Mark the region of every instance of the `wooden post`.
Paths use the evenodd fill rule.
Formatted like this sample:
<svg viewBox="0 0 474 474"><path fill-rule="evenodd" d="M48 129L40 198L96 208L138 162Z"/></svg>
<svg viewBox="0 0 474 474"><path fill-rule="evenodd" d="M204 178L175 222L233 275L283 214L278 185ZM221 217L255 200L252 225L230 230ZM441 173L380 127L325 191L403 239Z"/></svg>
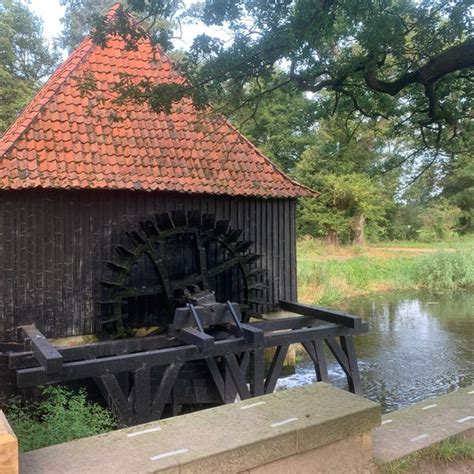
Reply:
<svg viewBox="0 0 474 474"><path fill-rule="evenodd" d="M19 474L19 469L18 441L7 420L2 411L0 411L0 474Z"/></svg>

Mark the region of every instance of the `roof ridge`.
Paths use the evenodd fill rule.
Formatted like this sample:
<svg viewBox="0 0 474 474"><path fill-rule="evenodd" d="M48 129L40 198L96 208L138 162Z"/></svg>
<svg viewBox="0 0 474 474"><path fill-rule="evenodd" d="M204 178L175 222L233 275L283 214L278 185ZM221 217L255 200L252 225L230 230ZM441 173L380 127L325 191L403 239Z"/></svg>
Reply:
<svg viewBox="0 0 474 474"><path fill-rule="evenodd" d="M82 42L58 68L38 91L28 104L0 138L0 159L5 155L14 144L38 116L42 110L54 96L56 92L70 76L71 73L78 67L95 45L93 43L90 36L86 36Z"/></svg>

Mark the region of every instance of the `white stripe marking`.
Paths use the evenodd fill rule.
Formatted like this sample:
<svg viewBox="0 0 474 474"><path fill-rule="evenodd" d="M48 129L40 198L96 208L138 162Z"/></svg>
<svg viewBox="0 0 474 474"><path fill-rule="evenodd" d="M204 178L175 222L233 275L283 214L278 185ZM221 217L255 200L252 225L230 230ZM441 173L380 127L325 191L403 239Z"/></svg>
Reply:
<svg viewBox="0 0 474 474"><path fill-rule="evenodd" d="M154 432L161 431L161 427L157 426L157 427L152 428L141 431L130 433L127 434L127 437L133 437L145 434Z"/></svg>
<svg viewBox="0 0 474 474"><path fill-rule="evenodd" d="M423 409L421 410L427 410L437 407L437 404L431 404L433 405L429 405L421 408Z"/></svg>
<svg viewBox="0 0 474 474"><path fill-rule="evenodd" d="M470 420L474 420L474 416L467 416L465 417L458 420L457 419L457 423L463 423Z"/></svg>
<svg viewBox="0 0 474 474"><path fill-rule="evenodd" d="M470 391L469 390L468 394L474 394L474 390Z"/></svg>
<svg viewBox="0 0 474 474"><path fill-rule="evenodd" d="M381 425L385 425L386 424L391 423L394 421L391 419L386 419L388 420L383 420L381 423Z"/></svg>
<svg viewBox="0 0 474 474"><path fill-rule="evenodd" d="M278 422L276 422L272 424L271 425L272 428L284 425L298 420L298 418L294 417L295 418L291 418Z"/></svg>
<svg viewBox="0 0 474 474"><path fill-rule="evenodd" d="M149 459L152 461L156 461L164 458L181 454L188 452L188 449L184 448L176 450L167 452L154 456Z"/></svg>
<svg viewBox="0 0 474 474"><path fill-rule="evenodd" d="M428 434L423 434L421 435L420 435L411 439L410 438L410 442L416 442L424 439L428 437Z"/></svg>
<svg viewBox="0 0 474 474"><path fill-rule="evenodd" d="M251 408L265 404L267 403L265 401L261 401L249 405L241 406L240 409L242 410Z"/></svg>

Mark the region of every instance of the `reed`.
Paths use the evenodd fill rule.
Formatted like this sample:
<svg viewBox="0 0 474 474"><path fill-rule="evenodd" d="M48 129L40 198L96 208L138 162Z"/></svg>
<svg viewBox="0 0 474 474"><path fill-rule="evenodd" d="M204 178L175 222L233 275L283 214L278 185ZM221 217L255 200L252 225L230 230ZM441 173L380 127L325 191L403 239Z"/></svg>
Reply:
<svg viewBox="0 0 474 474"><path fill-rule="evenodd" d="M328 306L340 305L348 298L373 292L412 289L424 289L432 291L451 291L474 288L474 246L472 241L457 248L433 249L427 254L420 252L384 252L378 248L341 248L327 247L316 241L301 241L298 245L298 279L299 299L303 302Z"/></svg>

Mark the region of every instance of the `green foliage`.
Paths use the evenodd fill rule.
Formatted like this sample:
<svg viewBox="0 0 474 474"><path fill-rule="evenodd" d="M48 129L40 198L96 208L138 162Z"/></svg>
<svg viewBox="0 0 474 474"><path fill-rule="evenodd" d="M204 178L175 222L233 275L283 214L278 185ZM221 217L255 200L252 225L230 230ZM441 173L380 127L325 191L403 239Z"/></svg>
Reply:
<svg viewBox="0 0 474 474"><path fill-rule="evenodd" d="M50 74L57 63L58 56L50 50L42 35L42 26L38 18L34 16L24 4L18 0L0 0L0 132L0 136L34 95L42 80Z"/></svg>
<svg viewBox="0 0 474 474"><path fill-rule="evenodd" d="M313 128L316 118L315 104L291 84L285 86L275 87L284 79L279 71L265 87L269 90L276 88L271 92L260 98L261 85L252 84L247 93L247 103L230 116L232 120L242 133L246 136L264 153L286 172L291 172L299 160L302 154L314 141L315 137Z"/></svg>
<svg viewBox="0 0 474 474"><path fill-rule="evenodd" d="M65 14L61 19L63 30L59 40L60 46L71 52L79 45L86 35L91 34L97 44L105 44L107 35L126 31L125 38L130 49L134 49L135 43L141 39L144 33L148 34L154 42L158 42L162 47L169 48L174 24L172 17L178 5L183 3L179 0L161 1L145 0L60 0L61 5L65 6ZM128 20L124 14L125 9L133 10L137 15L141 15L140 28L129 28ZM106 19L106 14L112 5L120 3L124 9L119 10L114 20Z"/></svg>
<svg viewBox="0 0 474 474"><path fill-rule="evenodd" d="M190 8L180 1L137 0L128 3L143 18L162 17L212 26L225 26L231 33L228 38L204 33L197 37L182 66L188 78L184 91L198 104L211 102L220 103L225 93L230 111L246 100L249 83L268 84L276 71L284 63L286 80L282 86L290 82L300 90L312 94L322 116L336 109L357 117L383 118L393 137L411 137L418 160L428 163L439 158L440 154L426 153L429 148L457 153L470 132L473 83L470 69L473 65L472 17L471 0L448 2L441 0L334 1L294 0L277 1L259 0L252 1L242 0L229 1L215 0L198 1ZM123 24L116 32L133 41L129 25ZM159 109L168 110L170 105L150 100ZM161 86L157 86L149 95L160 95ZM263 85L259 96L264 96L269 90ZM168 98L161 93L162 101Z"/></svg>
<svg viewBox="0 0 474 474"><path fill-rule="evenodd" d="M423 257L418 259L415 271L415 278L418 285L431 290L444 290L451 291L461 289L474 288L474 244L464 249L453 252L441 252Z"/></svg>
<svg viewBox="0 0 474 474"><path fill-rule="evenodd" d="M460 224L459 231L463 233L474 232L474 154L472 151L463 154L446 170L440 183L442 190L441 194L450 204L459 208L462 213L460 220Z"/></svg>
<svg viewBox="0 0 474 474"><path fill-rule="evenodd" d="M97 15L106 13L117 0L60 0L60 4L65 7L65 13L61 20L63 27L63 31L59 39L60 46L64 48L69 52L72 52L92 29L94 20L97 20Z"/></svg>
<svg viewBox="0 0 474 474"><path fill-rule="evenodd" d="M315 261L307 260L298 253L298 283L302 289L308 285L320 290L316 299L310 302L324 306L335 306L353 294L367 291L374 285L379 284L385 289L385 285L393 290L409 288L417 286L414 276L415 269L412 258L379 259L375 257L362 256L345 259L331 259L323 261Z"/></svg>
<svg viewBox="0 0 474 474"><path fill-rule="evenodd" d="M439 200L433 203L422 211L419 216L421 227L418 231L418 238L420 241L429 242L445 240L454 237L459 226L460 220L463 212L458 208L445 201Z"/></svg>
<svg viewBox="0 0 474 474"><path fill-rule="evenodd" d="M385 215L390 206L395 186L391 175L380 176L376 171L391 157L385 149L383 137L383 127L376 122L354 122L346 120L343 125L341 122L342 117L335 117L321 122L313 140L314 144L305 152L296 167L295 176L303 183L322 193L318 199L308 199L301 202L298 222L299 232L315 236L324 236L331 232L338 235L344 241L349 241L353 238L355 224L358 218L366 219L373 229L378 229L383 222Z"/></svg>
<svg viewBox="0 0 474 474"><path fill-rule="evenodd" d="M318 199L307 199L302 203L299 223L301 231L310 235L325 235L331 230L344 237L347 242L350 237L354 219L361 215L375 223L380 222L383 218L386 208L389 204L384 198L382 189L366 175L359 174L337 175L330 174L318 176L319 185L317 189L322 193Z"/></svg>
<svg viewBox="0 0 474 474"><path fill-rule="evenodd" d="M8 420L19 439L20 449L24 452L85 437L92 436L112 430L117 426L116 420L108 410L88 401L85 390L81 389L76 393L59 386L50 386L43 390L44 401L36 405L26 407L21 405L18 400L12 401L6 409Z"/></svg>
<svg viewBox="0 0 474 474"><path fill-rule="evenodd" d="M354 250L349 258L335 255L331 258L324 259L320 257L328 254L328 247L315 239L306 239L298 242L297 252L298 262L297 266L299 293L307 302L327 306L337 306L351 296L367 292L409 289L426 289L432 291L451 291L474 288L474 244L471 240L460 241L458 250L449 251L445 250L425 255L382 258L370 255L359 255ZM394 242L392 246L414 246L411 244ZM431 244L433 251L438 249ZM446 248L446 242L442 245Z"/></svg>

